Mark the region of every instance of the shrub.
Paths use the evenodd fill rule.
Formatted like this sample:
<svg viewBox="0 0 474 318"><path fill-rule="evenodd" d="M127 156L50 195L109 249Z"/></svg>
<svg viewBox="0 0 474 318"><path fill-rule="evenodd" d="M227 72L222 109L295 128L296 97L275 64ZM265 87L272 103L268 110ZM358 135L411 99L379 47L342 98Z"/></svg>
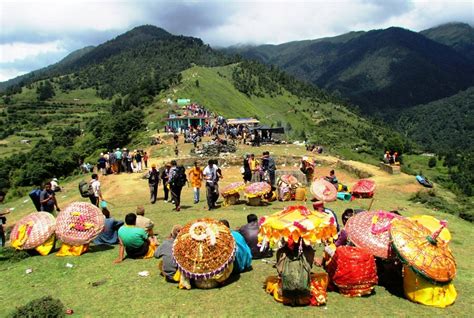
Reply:
<svg viewBox="0 0 474 318"><path fill-rule="evenodd" d="M433 168L436 167L437 162L436 157L435 158L434 156L430 158L428 162L428 166L429 168Z"/></svg>
<svg viewBox="0 0 474 318"><path fill-rule="evenodd" d="M32 318L39 318L48 317L52 318L61 317L65 317L65 311L66 309L62 302L58 299L54 299L50 296L45 296L31 301L25 305L17 308L15 312L12 313L11 318L21 318L25 317Z"/></svg>

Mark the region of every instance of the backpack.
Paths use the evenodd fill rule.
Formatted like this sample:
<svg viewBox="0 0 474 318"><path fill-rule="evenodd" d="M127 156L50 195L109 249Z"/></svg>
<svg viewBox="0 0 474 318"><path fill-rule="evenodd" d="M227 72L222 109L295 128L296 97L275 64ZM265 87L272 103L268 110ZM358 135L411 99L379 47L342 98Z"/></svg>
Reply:
<svg viewBox="0 0 474 318"><path fill-rule="evenodd" d="M42 190L38 189L34 189L36 190L32 190L29 194L29 198L30 197L37 211L41 211L40 197Z"/></svg>
<svg viewBox="0 0 474 318"><path fill-rule="evenodd" d="M292 304L297 304L296 300L301 297L309 296L310 292L310 275L311 267L310 265L302 253L298 253L296 249L296 255L293 253L287 253L283 259L281 266L282 296L290 300Z"/></svg>
<svg viewBox="0 0 474 318"><path fill-rule="evenodd" d="M159 173L157 170L156 172L150 171L148 178L149 184L159 184Z"/></svg>
<svg viewBox="0 0 474 318"><path fill-rule="evenodd" d="M186 185L187 179L184 166L180 165L181 166L176 167L175 175L174 176L170 183L172 187L173 186L182 187Z"/></svg>
<svg viewBox="0 0 474 318"><path fill-rule="evenodd" d="M84 180L82 180L79 184L79 190L82 197L87 198L93 195L94 195L94 191L93 191L91 183L89 183Z"/></svg>

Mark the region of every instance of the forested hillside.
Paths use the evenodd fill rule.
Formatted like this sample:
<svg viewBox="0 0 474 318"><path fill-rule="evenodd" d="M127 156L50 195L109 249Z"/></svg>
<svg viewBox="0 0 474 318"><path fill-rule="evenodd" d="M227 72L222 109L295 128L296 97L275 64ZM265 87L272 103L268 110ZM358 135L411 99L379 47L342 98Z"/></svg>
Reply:
<svg viewBox="0 0 474 318"><path fill-rule="evenodd" d="M377 30L366 32L355 32L337 37L310 41L292 42L274 46L269 45L228 50L227 52L238 53L245 57L256 59L268 64L276 65L298 78L314 84L350 101L366 113L386 117L401 109L450 96L474 84L474 64L461 54L449 47L431 40L420 34L407 30L393 27L383 30Z"/></svg>
<svg viewBox="0 0 474 318"><path fill-rule="evenodd" d="M173 35L155 26L146 25L135 28L125 33L78 56L77 55L42 71L37 74L33 73L24 76L23 80L8 91L18 92L20 87L38 80L66 75L73 77L84 88L89 87L97 89L99 97L110 98L116 94L126 95L139 88L144 88L154 94L167 87L171 81L176 81L179 73L193 64L211 66L225 64L229 59L220 53L216 52L197 38Z"/></svg>
<svg viewBox="0 0 474 318"><path fill-rule="evenodd" d="M425 36L435 41L446 45L451 47L472 61L474 61L474 28L468 24L464 23L448 23L432 28L419 32Z"/></svg>

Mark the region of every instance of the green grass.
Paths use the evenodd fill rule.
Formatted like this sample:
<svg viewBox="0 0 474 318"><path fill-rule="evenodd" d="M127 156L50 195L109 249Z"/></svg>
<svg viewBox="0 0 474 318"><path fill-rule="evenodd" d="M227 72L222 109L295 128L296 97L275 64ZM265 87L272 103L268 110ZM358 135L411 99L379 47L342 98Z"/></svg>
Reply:
<svg viewBox="0 0 474 318"><path fill-rule="evenodd" d="M76 89L66 92L60 90L58 84L54 83L55 92L55 96L48 100L48 102L53 103L69 103L81 105L82 104L97 104L110 103L110 101L105 100L97 96L95 88ZM36 101L37 99L36 86L37 88L38 82L31 84L31 88L23 87L21 93L16 94L12 96L12 103L22 103Z"/></svg>
<svg viewBox="0 0 474 318"><path fill-rule="evenodd" d="M327 306L321 308L311 307L290 308L275 302L262 288L263 282L267 276L276 274L275 268L260 261L253 261L253 270L242 274L237 281L220 289L206 290L194 289L190 291L178 290L176 285L166 283L158 273L156 260L126 260L117 266L112 263L117 256L117 248L102 250L92 247L91 251L80 257L58 257L51 255L44 257L31 257L10 262L0 253L0 271L2 278L0 289L0 316L4 317L15 308L43 295L50 295L59 299L79 317L158 316L216 316L221 317L234 316L267 317L332 316L361 317L374 316L420 317L430 316L469 317L472 313L472 301L474 286L474 264L472 260L474 244L470 238L474 235L472 224L451 215L428 209L422 205L409 202L412 191L406 188L417 187L415 181L405 175L395 176L388 182L386 175L380 175L376 194L373 209L398 209L403 215L426 214L448 220L453 239L450 245L457 261L457 276L454 282L458 292L458 298L455 304L445 309L422 306L391 294L382 287L377 287L374 295L363 298L346 298L334 292L329 293ZM233 228L242 225L248 213L254 213L260 216L271 214L293 203L276 202L266 207L254 207L240 205L219 209L210 213L205 210L205 203L192 205L192 188L183 189L183 210L179 213L171 211L172 206L160 200L154 205L147 204L148 189L145 181L138 174L102 177L105 198L109 200L112 213L116 218L121 219L139 204L144 204L147 216L153 220L160 239L166 237L174 224L182 224L199 217L227 218ZM83 199L78 196L77 185L82 176L76 176L60 183L66 190L58 196L60 207L64 208L67 202ZM10 226L22 216L33 211L31 202L25 197L5 204L16 209L9 217ZM346 203L340 201L326 204L340 216L345 208L367 208L371 201L362 199ZM160 163L165 160L168 147L153 147L152 161ZM239 179L237 168L224 168L224 179L222 185ZM287 152L291 154L301 153L301 147L289 146L280 146L269 149L281 155ZM338 169L340 181L350 184L355 181L355 176ZM332 167L322 165L316 169L317 175L325 175ZM138 271L149 270L151 275L145 278L138 277ZM93 287L91 282L106 281L101 286ZM29 267L34 271L30 274L24 273ZM322 247L317 247L317 254L322 254ZM66 268L67 263L73 264L74 268ZM159 194L163 193L160 185Z"/></svg>

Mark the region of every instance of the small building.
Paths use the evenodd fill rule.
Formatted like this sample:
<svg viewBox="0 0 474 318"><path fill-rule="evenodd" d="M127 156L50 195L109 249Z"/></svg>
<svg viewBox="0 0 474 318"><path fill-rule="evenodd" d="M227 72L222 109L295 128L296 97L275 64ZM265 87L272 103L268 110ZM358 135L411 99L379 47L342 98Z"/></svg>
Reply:
<svg viewBox="0 0 474 318"><path fill-rule="evenodd" d="M260 121L254 118L233 118L227 120L227 124L232 125L244 125L255 126L259 124L260 122Z"/></svg>
<svg viewBox="0 0 474 318"><path fill-rule="evenodd" d="M190 127L190 126L195 128L198 126L204 126L209 118L209 117L187 116L182 116L170 115L170 117L166 119L167 121L167 126L177 130L182 127Z"/></svg>

